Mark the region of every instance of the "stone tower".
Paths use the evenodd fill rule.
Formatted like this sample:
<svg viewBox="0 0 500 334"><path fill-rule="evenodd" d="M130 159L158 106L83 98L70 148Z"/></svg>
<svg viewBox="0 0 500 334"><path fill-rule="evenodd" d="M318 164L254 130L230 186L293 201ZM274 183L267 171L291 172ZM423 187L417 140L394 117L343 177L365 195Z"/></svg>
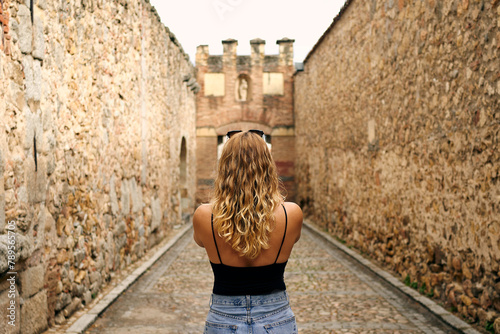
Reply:
<svg viewBox="0 0 500 334"><path fill-rule="evenodd" d="M259 129L264 131L277 166L279 175L285 186L288 200L294 200L295 196L294 168L295 148L293 97L293 46L294 40L286 38L277 41L279 48L279 55L266 55L264 51L265 41L260 39L251 40L251 55L237 56L237 41L233 39L223 40L223 55L210 55L207 45L198 46L196 56L197 78L201 88L197 98L197 203L206 202L209 198L209 193L214 180L217 158L228 130L240 130Z"/></svg>

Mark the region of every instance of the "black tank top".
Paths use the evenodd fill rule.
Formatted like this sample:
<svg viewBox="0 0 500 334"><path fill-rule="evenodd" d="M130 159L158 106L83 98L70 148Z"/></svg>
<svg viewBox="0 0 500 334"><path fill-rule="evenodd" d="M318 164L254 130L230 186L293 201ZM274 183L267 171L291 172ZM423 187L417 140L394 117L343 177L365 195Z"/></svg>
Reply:
<svg viewBox="0 0 500 334"><path fill-rule="evenodd" d="M213 293L220 295L263 295L286 290L286 286L284 282L284 273L287 262L281 263L277 263L286 235L287 225L287 214L284 205L282 205L285 213L286 222L285 223L285 229L281 245L274 263L266 266L250 267L236 267L225 265L222 262L218 248L213 225L213 214L211 220L213 237L220 263L216 264L210 261L214 275L214 279Z"/></svg>

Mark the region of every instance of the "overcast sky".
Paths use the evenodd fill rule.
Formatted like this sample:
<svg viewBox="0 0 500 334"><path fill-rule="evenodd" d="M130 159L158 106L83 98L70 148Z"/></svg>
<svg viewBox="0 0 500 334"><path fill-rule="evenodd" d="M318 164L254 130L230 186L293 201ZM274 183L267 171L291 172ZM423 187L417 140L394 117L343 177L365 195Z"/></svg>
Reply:
<svg viewBox="0 0 500 334"><path fill-rule="evenodd" d="M222 55L222 40L230 38L238 40L238 55L250 55L250 39L260 38L266 41L265 54L278 54L278 48L276 40L286 37L295 39L294 48L294 62L302 62L317 41L329 26L343 5L346 0L195 0L150 0L151 4L155 7L160 16L163 23L174 33L194 64L197 45L209 45L209 51L211 55Z"/></svg>

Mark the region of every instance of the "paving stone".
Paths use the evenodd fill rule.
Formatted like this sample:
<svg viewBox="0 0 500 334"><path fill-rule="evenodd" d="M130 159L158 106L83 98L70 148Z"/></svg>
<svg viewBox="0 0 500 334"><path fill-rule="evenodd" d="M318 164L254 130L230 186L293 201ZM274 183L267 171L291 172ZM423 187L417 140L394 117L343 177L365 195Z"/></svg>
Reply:
<svg viewBox="0 0 500 334"><path fill-rule="evenodd" d="M420 309L415 308L415 303L401 297L399 292L393 291L339 250L319 239L316 235L305 229L302 237L292 253L285 275L291 305L297 319L300 334L342 333L363 334L381 334L454 333L455 331L441 324ZM85 332L110 334L121 333L202 333L209 306L210 296L213 283L213 276L208 259L203 249L197 246L192 239L192 233L187 233L154 264L127 290L114 301ZM64 331L51 328L50 333L64 333ZM87 312L93 316L101 312L102 308L97 312Z"/></svg>

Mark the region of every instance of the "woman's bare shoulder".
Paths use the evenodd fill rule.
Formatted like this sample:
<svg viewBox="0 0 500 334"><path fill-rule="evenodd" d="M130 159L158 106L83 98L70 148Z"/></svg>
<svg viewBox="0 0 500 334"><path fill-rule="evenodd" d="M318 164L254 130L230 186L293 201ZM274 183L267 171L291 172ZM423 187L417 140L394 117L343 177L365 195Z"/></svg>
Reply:
<svg viewBox="0 0 500 334"><path fill-rule="evenodd" d="M193 236L195 241L199 246L204 247L203 242L203 235L205 235L208 230L212 212L210 204L202 204L196 209L192 219L193 221L194 234Z"/></svg>
<svg viewBox="0 0 500 334"><path fill-rule="evenodd" d="M301 210L300 206L293 202L285 202L284 204L288 214L291 215L295 216L295 215L300 217L301 218L303 217L302 208Z"/></svg>
<svg viewBox="0 0 500 334"><path fill-rule="evenodd" d="M289 230L292 235L295 235L295 243L300 239L303 222L303 213L300 207L296 203L290 202L285 202L284 204L287 211L288 220L289 224Z"/></svg>
<svg viewBox="0 0 500 334"><path fill-rule="evenodd" d="M207 203L205 204L201 204L195 211L195 215L196 213L196 212L203 213L211 213L212 209L212 208L211 204Z"/></svg>
<svg viewBox="0 0 500 334"><path fill-rule="evenodd" d="M211 205L209 204L201 204L195 211L193 217L193 223L196 224L205 220L206 220L207 217L210 218L212 211Z"/></svg>

